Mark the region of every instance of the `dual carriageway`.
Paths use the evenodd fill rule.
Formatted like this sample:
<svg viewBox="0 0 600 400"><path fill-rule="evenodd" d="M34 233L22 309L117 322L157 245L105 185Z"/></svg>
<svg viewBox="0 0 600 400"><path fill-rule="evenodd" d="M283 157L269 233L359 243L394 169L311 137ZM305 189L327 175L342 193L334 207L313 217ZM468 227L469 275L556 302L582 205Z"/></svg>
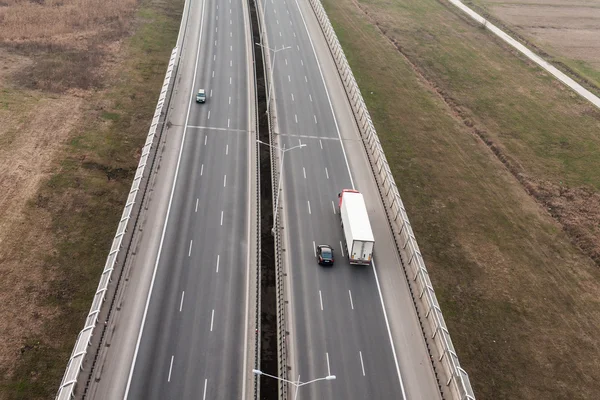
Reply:
<svg viewBox="0 0 600 400"><path fill-rule="evenodd" d="M254 380L256 246L256 102L254 73L253 44L248 3L244 0L189 0L179 69L175 85L163 153L145 225L145 234L132 267L123 308L117 315L115 334L100 376L90 392L92 399L252 399ZM272 131L278 147L304 146L286 153L279 211L286 274L288 337L290 379L303 381L334 374L338 379L302 387L298 399L417 399L432 400L442 398L402 268L350 106L315 16L306 0L265 0L257 3L263 25L263 48L286 49L270 54L273 67ZM375 235L376 257L372 267L351 267L341 253L342 232L335 203L342 188L356 188L365 194ZM315 245L326 242L336 248L337 256L334 268L320 268L315 261ZM196 104L193 97L200 87L206 89L207 103Z"/></svg>

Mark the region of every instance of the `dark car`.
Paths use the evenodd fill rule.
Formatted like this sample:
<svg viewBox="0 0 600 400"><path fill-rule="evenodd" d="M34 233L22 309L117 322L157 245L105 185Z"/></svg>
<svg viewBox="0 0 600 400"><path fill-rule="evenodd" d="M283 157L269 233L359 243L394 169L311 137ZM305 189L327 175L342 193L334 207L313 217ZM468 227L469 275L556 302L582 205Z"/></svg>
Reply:
<svg viewBox="0 0 600 400"><path fill-rule="evenodd" d="M334 252L332 247L328 245L322 244L323 245L318 245L316 250L317 256L317 258L319 265L333 265L334 263Z"/></svg>

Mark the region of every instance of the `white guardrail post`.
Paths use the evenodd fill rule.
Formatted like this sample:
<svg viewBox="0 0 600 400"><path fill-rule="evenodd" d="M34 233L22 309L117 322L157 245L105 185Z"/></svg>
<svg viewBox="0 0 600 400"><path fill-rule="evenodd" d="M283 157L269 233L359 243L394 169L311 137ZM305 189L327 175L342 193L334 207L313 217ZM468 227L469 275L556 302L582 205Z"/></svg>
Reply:
<svg viewBox="0 0 600 400"><path fill-rule="evenodd" d="M163 115L163 107L166 102L178 55L178 50L176 46L172 51L166 74L152 121L136 172L115 236L88 315L85 321L84 327L78 336L57 394L56 400L69 400L74 398L76 385L79 379L83 379L81 374L88 349L98 321L98 317L105 300L105 295L108 289L117 260L123 250L123 240L130 221L132 221L132 212L142 196L138 196L141 182L151 171L145 167L153 162L149 158L154 141L155 135L160 134L159 121Z"/></svg>
<svg viewBox="0 0 600 400"><path fill-rule="evenodd" d="M405 209L399 194L398 189L361 93L335 32L320 0L309 0L323 32L343 83L355 117L384 205L397 247L403 261L405 273L413 296L414 303L420 318L422 328L443 395L454 400L474 400L475 398L467 373L461 368L425 265L414 235Z"/></svg>

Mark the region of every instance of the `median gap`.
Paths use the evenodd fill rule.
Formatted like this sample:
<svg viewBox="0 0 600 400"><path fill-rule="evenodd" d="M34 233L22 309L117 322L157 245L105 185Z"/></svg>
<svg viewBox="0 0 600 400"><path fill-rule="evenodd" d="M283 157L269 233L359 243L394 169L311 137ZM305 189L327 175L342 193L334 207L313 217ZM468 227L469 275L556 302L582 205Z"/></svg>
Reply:
<svg viewBox="0 0 600 400"><path fill-rule="evenodd" d="M264 373L278 376L277 323L275 257L274 237L271 232L273 224L273 192L271 176L271 155L269 146L259 145L258 151L260 174L260 207L261 263L260 273L261 285L260 289L261 293L260 338L261 343L260 368ZM258 137L262 142L270 143L269 127L266 111L266 95L265 74L263 61L262 47L255 46L256 89L258 113ZM278 384L276 380L262 377L260 381L260 398L263 400L278 399ZM255 1L249 1L253 43L261 43L260 29Z"/></svg>

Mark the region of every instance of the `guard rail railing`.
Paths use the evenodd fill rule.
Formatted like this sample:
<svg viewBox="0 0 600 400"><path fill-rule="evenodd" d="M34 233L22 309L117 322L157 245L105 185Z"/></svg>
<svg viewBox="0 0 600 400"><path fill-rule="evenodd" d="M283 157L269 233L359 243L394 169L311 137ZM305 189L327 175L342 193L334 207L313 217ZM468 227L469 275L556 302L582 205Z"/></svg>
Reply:
<svg viewBox="0 0 600 400"><path fill-rule="evenodd" d="M475 398L467 373L461 368L422 256L413 233L412 228L382 147L361 93L336 34L320 0L309 0L325 37L341 78L350 103L377 183L387 216L403 265L432 361L433 366L440 382L440 388L443 396L463 400L474 400Z"/></svg>
<svg viewBox="0 0 600 400"><path fill-rule="evenodd" d="M162 132L171 96L180 56L188 21L190 0L186 0L184 6L176 47L172 50L167 69L157 104L136 171L104 268L87 317L84 323L84 327L77 338L56 396L56 400L72 400L76 395L76 389L79 381L85 379L87 384L88 379L83 376L84 364L93 352L97 354L98 348L91 352L89 350L94 334L103 336L105 324L98 328L98 317L104 309L112 307L112 303L105 305L106 296L115 273L116 265L124 265L127 248L124 242L127 232L133 232L139 213L156 152L157 139ZM99 347L101 340L95 340L95 346ZM112 287L113 292L117 291Z"/></svg>
<svg viewBox="0 0 600 400"><path fill-rule="evenodd" d="M278 364L278 376L283 379L288 380L288 360L286 331L285 288L284 261L282 254L283 246L280 232L281 228L280 224L281 218L274 218L278 210L273 209L273 219L275 223L273 228L275 252L276 305L277 313L277 342ZM275 129L277 125L276 118L275 90L270 91L273 84L271 80L274 71L271 71L271 54L269 50L264 17L265 5L266 0L257 1L257 12L260 29L263 59L263 64L265 73L266 91L272 95L267 97L268 125L270 142L271 146L279 146ZM277 190L282 171L278 171L278 157L283 156L271 148L271 172L273 193L272 194L272 203L276 205ZM288 395L288 385L283 381L279 379L279 396L280 400L286 400Z"/></svg>

